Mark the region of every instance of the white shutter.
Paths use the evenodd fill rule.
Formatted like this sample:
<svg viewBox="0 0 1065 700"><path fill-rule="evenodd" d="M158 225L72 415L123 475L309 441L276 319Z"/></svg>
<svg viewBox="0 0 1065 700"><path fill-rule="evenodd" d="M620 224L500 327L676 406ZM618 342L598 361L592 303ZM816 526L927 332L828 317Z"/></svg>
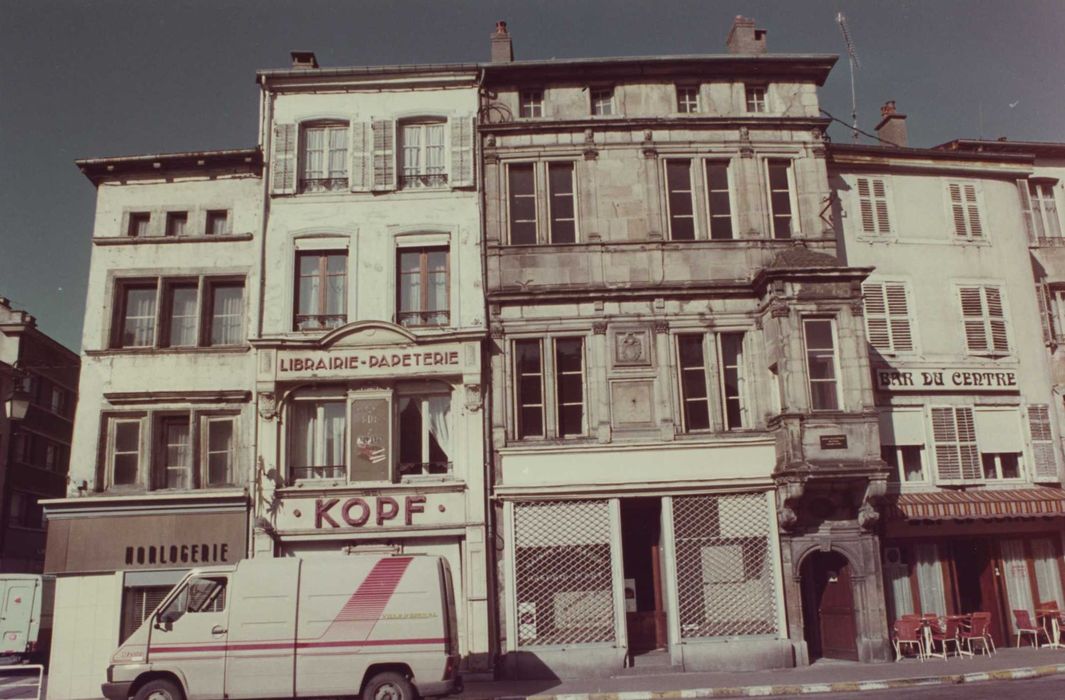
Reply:
<svg viewBox="0 0 1065 700"><path fill-rule="evenodd" d="M449 179L452 188L474 187L474 121L469 115L450 119L451 153L451 170Z"/></svg>
<svg viewBox="0 0 1065 700"><path fill-rule="evenodd" d="M936 464L937 482L958 482L970 480L981 480L982 474L980 459L975 437L975 429L972 409L968 407L932 407L931 412Z"/></svg>
<svg viewBox="0 0 1065 700"><path fill-rule="evenodd" d="M1021 202L1021 206L1027 234L1030 243L1037 243L1037 239L1034 227L1033 213L1028 181L1020 178L1016 183L1018 194Z"/></svg>
<svg viewBox="0 0 1065 700"><path fill-rule="evenodd" d="M870 182L869 178L858 178L857 183L862 231L868 233L875 233L875 222L873 210L874 210Z"/></svg>
<svg viewBox="0 0 1065 700"><path fill-rule="evenodd" d="M296 190L296 182L297 178L296 167L297 130L296 124L275 124L273 130L271 166L271 194L294 194Z"/></svg>
<svg viewBox="0 0 1065 700"><path fill-rule="evenodd" d="M963 238L967 237L967 228L966 224L964 203L962 197L961 185L952 182L948 186L951 202L952 218L956 236Z"/></svg>
<svg viewBox="0 0 1065 700"><path fill-rule="evenodd" d="M909 311L907 288L905 284L896 282L885 284L887 307L893 349L898 352L912 351L914 348Z"/></svg>
<svg viewBox="0 0 1065 700"><path fill-rule="evenodd" d="M977 442L980 453L1013 453L1020 454L1024 452L1024 443L1019 410L1015 407L997 407L983 406L976 409L974 413Z"/></svg>
<svg viewBox="0 0 1065 700"><path fill-rule="evenodd" d="M874 202L878 229L880 233L886 233L890 231L890 223L888 213L886 186L885 180L880 179L875 179L873 182L873 188Z"/></svg>
<svg viewBox="0 0 1065 700"><path fill-rule="evenodd" d="M890 233L890 226L887 200L886 183L884 179L864 178L857 178L857 185L862 232L867 233Z"/></svg>
<svg viewBox="0 0 1065 700"><path fill-rule="evenodd" d="M1028 424L1032 458L1033 474L1035 481L1057 481L1058 473L1049 412L1049 406L1045 404L1027 406Z"/></svg>
<svg viewBox="0 0 1065 700"><path fill-rule="evenodd" d="M373 185L373 168L372 127L371 123L355 121L351 126L351 148L350 189L354 192L367 192L371 190Z"/></svg>
<svg viewBox="0 0 1065 700"><path fill-rule="evenodd" d="M985 323L982 290L980 286L960 287L959 290L962 314L967 345L969 352L980 352L989 350L987 332Z"/></svg>
<svg viewBox="0 0 1065 700"><path fill-rule="evenodd" d="M395 123L391 120L373 120L373 183L372 190L377 191L386 191L396 189Z"/></svg>
<svg viewBox="0 0 1065 700"><path fill-rule="evenodd" d="M918 407L908 408L899 407L889 410L881 410L879 414L880 436L880 444L885 445L926 445L926 433L923 409Z"/></svg>
<svg viewBox="0 0 1065 700"><path fill-rule="evenodd" d="M1006 324L1000 290L996 287L984 287L992 347L997 352L1008 352L1009 348Z"/></svg>
<svg viewBox="0 0 1065 700"><path fill-rule="evenodd" d="M1040 312L1044 344L1054 341L1054 334L1053 319L1051 311L1051 302L1048 293L1047 287L1043 284L1037 283L1035 286L1035 292Z"/></svg>
<svg viewBox="0 0 1065 700"><path fill-rule="evenodd" d="M863 287L864 311L868 343L874 348L880 350L891 350L891 341L886 304L884 298L884 285L879 283L864 283Z"/></svg>
<svg viewBox="0 0 1065 700"><path fill-rule="evenodd" d="M963 188L968 221L968 227L970 235L974 238L984 238L976 189L974 185L966 184Z"/></svg>

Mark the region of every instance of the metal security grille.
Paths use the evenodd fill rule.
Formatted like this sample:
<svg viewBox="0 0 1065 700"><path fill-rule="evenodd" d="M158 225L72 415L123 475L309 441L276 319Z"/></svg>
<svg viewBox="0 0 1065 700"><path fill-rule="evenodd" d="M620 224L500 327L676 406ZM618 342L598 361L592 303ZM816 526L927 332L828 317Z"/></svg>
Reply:
<svg viewBox="0 0 1065 700"><path fill-rule="evenodd" d="M673 523L676 557L680 625L682 638L768 635L777 633L776 585L769 538L770 518L768 503L763 493L713 496L687 496L673 498Z"/></svg>
<svg viewBox="0 0 1065 700"><path fill-rule="evenodd" d="M515 503L514 510L516 602L518 646L559 645L615 641L609 503L604 500Z"/></svg>

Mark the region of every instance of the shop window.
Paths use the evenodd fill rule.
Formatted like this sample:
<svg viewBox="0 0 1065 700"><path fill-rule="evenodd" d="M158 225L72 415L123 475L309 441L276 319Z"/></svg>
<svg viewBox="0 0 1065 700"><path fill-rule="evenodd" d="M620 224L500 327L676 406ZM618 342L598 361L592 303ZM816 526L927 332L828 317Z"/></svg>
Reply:
<svg viewBox="0 0 1065 700"><path fill-rule="evenodd" d="M699 89L698 85L679 85L676 87L677 99L677 112L684 114L691 114L700 112Z"/></svg>
<svg viewBox="0 0 1065 700"><path fill-rule="evenodd" d="M293 479L346 479L347 471L346 448L347 424L344 399L297 399L292 406L289 419L290 461L290 473Z"/></svg>
<svg viewBox="0 0 1065 700"><path fill-rule="evenodd" d="M967 348L970 354L987 355L1004 355L1010 352L1002 291L1000 287L988 285L963 285L958 287L959 297Z"/></svg>
<svg viewBox="0 0 1065 700"><path fill-rule="evenodd" d="M300 192L317 192L342 191L348 189L348 136L349 128L346 122L307 125L303 127L300 172Z"/></svg>
<svg viewBox="0 0 1065 700"><path fill-rule="evenodd" d="M767 165L768 200L772 235L774 239L789 239L796 231L793 214L793 200L794 194L792 165L790 160L778 159L769 159Z"/></svg>
<svg viewBox="0 0 1065 700"><path fill-rule="evenodd" d="M695 223L691 166L691 159L670 159L665 162L666 173L669 231L671 240L693 240L695 236Z"/></svg>
<svg viewBox="0 0 1065 700"><path fill-rule="evenodd" d="M116 284L116 295L112 348L142 348L163 347L176 348L238 345L243 342L243 303L244 281L230 278L201 277L192 279L163 279L120 281Z"/></svg>
<svg viewBox="0 0 1065 700"><path fill-rule="evenodd" d="M812 410L840 410L839 375L839 362L834 321L830 319L813 319L805 319L803 323L811 404Z"/></svg>
<svg viewBox="0 0 1065 700"><path fill-rule="evenodd" d="M519 95L519 114L521 118L539 118L544 116L544 91L541 89L531 89L529 90L522 90Z"/></svg>
<svg viewBox="0 0 1065 700"><path fill-rule="evenodd" d="M586 430L584 395L584 342L582 338L553 338L548 340L532 339L514 341L514 356L516 433L519 438L538 437L570 437L584 435ZM545 343L551 354L544 356Z"/></svg>
<svg viewBox="0 0 1065 700"><path fill-rule="evenodd" d="M973 241L984 239L978 193L975 184L962 182L949 182L946 186L949 199L952 222L956 239Z"/></svg>
<svg viewBox="0 0 1065 700"><path fill-rule="evenodd" d="M1031 552L1031 557L1035 574L1038 597L1039 602L1050 601L1058 602L1059 606L1065 605L1063 594L1061 575L1058 563L1057 545L1054 539L1047 537L1031 538L1028 542Z"/></svg>
<svg viewBox="0 0 1065 700"><path fill-rule="evenodd" d="M398 405L399 457L398 469L400 478L423 475L444 475L452 473L453 433L451 426L451 394L433 396L397 396Z"/></svg>
<svg viewBox="0 0 1065 700"><path fill-rule="evenodd" d="M428 121L424 122L402 122L400 133L402 161L400 188L426 188L446 186L448 181L446 160L445 131L446 122L442 121Z"/></svg>
<svg viewBox="0 0 1065 700"><path fill-rule="evenodd" d="M173 211L166 214L166 220L165 235L169 237L185 236L188 232L188 211Z"/></svg>
<svg viewBox="0 0 1065 700"><path fill-rule="evenodd" d="M134 212L129 215L128 220L127 235L130 237L145 237L149 235L149 230L151 215L149 212Z"/></svg>
<svg viewBox="0 0 1065 700"><path fill-rule="evenodd" d="M747 84L745 87L745 104L747 113L764 113L767 111L766 106L766 87L762 85L755 85Z"/></svg>
<svg viewBox="0 0 1065 700"><path fill-rule="evenodd" d="M920 602L920 611L925 614L932 613L941 616L947 615L945 590L943 569L938 545L934 543L920 543L913 546L914 566Z"/></svg>
<svg viewBox="0 0 1065 700"><path fill-rule="evenodd" d="M309 251L297 253L297 295L294 325L296 330L322 330L338 327L347 321L347 251Z"/></svg>
<svg viewBox="0 0 1065 700"><path fill-rule="evenodd" d="M615 89L611 87L590 88L591 114L595 116L611 116L617 113L615 101Z"/></svg>
<svg viewBox="0 0 1065 700"><path fill-rule="evenodd" d="M398 250L399 304L397 315L398 324L407 327L446 326L449 322L449 252L447 247L407 248Z"/></svg>
<svg viewBox="0 0 1065 700"><path fill-rule="evenodd" d="M226 210L210 210L206 212L205 229L205 234L217 236L225 235L229 233L229 212Z"/></svg>
<svg viewBox="0 0 1065 700"><path fill-rule="evenodd" d="M577 242L575 164L570 161L552 161L540 163L512 163L507 166L508 194L509 241L511 245L533 245L539 243L564 244ZM547 196L541 201L540 192L546 192Z"/></svg>

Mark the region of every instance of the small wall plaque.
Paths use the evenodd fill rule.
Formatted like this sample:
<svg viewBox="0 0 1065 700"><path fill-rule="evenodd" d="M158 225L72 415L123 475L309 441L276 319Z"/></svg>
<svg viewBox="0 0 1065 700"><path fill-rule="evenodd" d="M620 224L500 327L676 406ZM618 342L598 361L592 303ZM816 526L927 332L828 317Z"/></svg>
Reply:
<svg viewBox="0 0 1065 700"><path fill-rule="evenodd" d="M849 448L848 447L847 435L823 435L819 437L820 443L820 448L824 450L840 450Z"/></svg>
<svg viewBox="0 0 1065 700"><path fill-rule="evenodd" d="M621 367L645 367L651 365L650 341L650 332L646 329L626 329L613 332L614 365Z"/></svg>

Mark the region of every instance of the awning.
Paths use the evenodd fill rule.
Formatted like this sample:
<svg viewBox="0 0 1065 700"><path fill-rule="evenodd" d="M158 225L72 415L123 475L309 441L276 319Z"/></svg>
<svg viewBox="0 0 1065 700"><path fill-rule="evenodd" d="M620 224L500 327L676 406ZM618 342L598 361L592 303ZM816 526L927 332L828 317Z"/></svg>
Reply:
<svg viewBox="0 0 1065 700"><path fill-rule="evenodd" d="M1065 517L1065 491L1051 488L1032 488L1030 489L955 491L942 490L930 493L911 493L899 494L897 502L890 507L892 516L908 520L1000 519L1042 517Z"/></svg>

